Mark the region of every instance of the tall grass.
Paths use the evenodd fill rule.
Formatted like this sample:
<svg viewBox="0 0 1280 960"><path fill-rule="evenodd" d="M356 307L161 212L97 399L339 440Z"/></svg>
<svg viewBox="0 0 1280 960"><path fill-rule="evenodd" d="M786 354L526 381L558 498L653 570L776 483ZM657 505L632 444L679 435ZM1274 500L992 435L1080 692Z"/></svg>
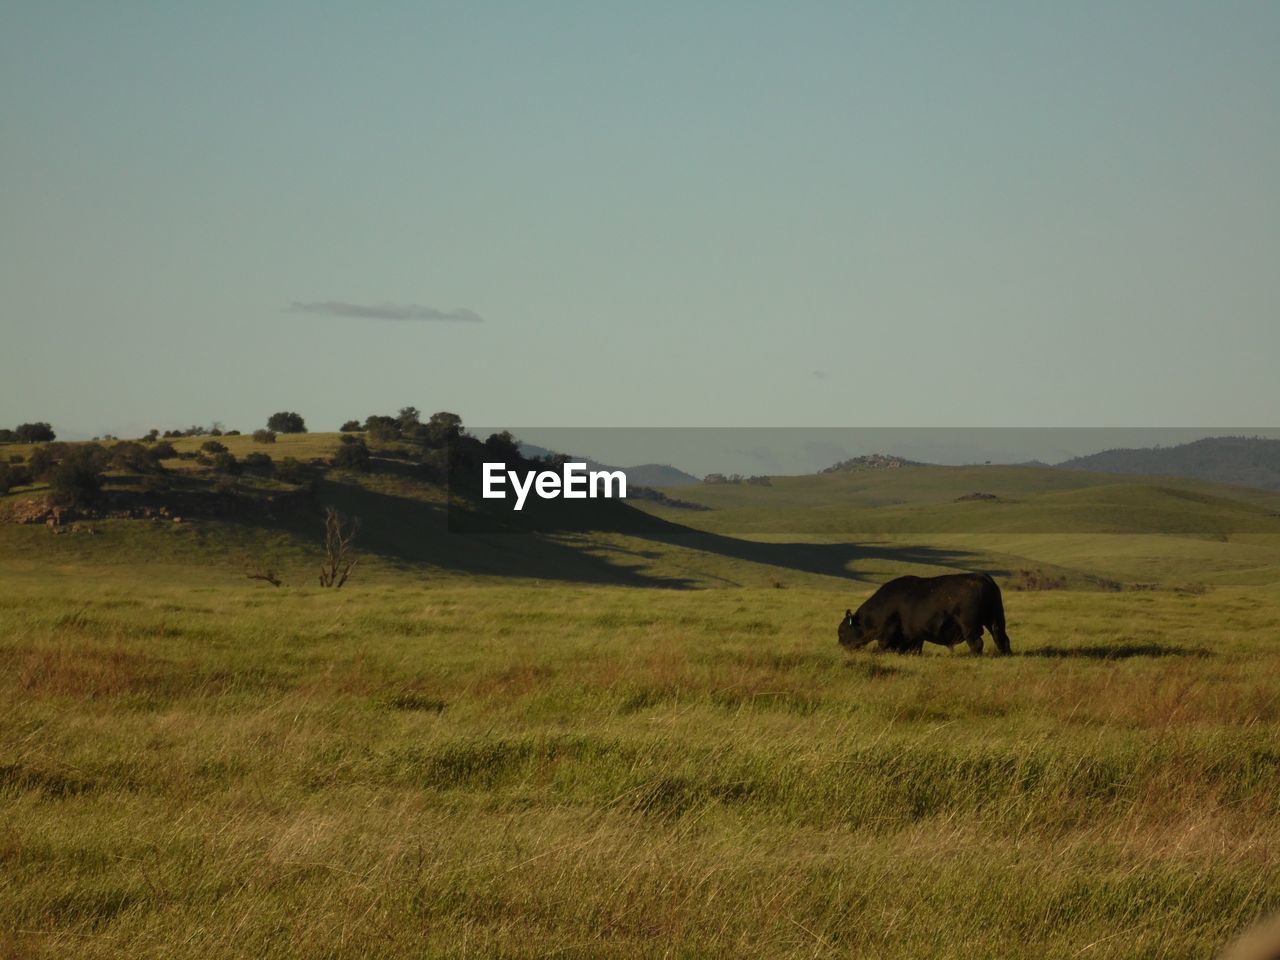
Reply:
<svg viewBox="0 0 1280 960"><path fill-rule="evenodd" d="M553 956L1205 957L1251 919L1280 906L1280 646L1280 600L1269 590L1220 588L1206 594L1057 592L1006 596L1015 658L847 656L836 647L834 623L850 598L820 589L683 591L356 582L339 593L195 579L194 572L156 580L13 577L0 612L0 956L161 957Z"/></svg>

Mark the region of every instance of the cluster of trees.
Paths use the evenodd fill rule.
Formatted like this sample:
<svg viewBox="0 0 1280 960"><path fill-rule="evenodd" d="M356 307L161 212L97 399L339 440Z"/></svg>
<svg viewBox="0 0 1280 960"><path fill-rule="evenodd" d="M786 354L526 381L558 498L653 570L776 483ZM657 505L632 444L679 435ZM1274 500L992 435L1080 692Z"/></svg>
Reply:
<svg viewBox="0 0 1280 960"><path fill-rule="evenodd" d="M215 421L210 427L195 425L185 429L177 429L165 430L162 434L157 428L153 428L141 438L143 442L154 442L161 437L168 439L175 439L187 437L217 436L236 436L240 434L240 430L226 429L221 422Z"/></svg>
<svg viewBox="0 0 1280 960"><path fill-rule="evenodd" d="M420 412L417 407L408 406L400 409L396 416L374 414L366 417L364 421L350 420L343 423L340 429L343 433L363 432L368 435L367 439L379 443L401 440L418 443L430 447L442 447L462 434L462 419L456 414L448 412L439 412L432 415L426 422L422 421Z"/></svg>
<svg viewBox="0 0 1280 960"><path fill-rule="evenodd" d="M125 471L152 477L166 472L161 460L177 456L170 443L147 445L131 441L121 441L109 446L94 442L75 445L53 441L35 449L27 463L5 463L0 468L0 493L6 493L14 487L38 482L48 483L54 502L67 506L88 506L98 501L101 492L102 474L108 470Z"/></svg>
<svg viewBox="0 0 1280 960"><path fill-rule="evenodd" d="M350 420L341 424L342 442L333 461L334 467L362 472L370 469L371 455L368 443L383 445L397 442L409 444L417 448L415 457L412 448L409 452L410 456L429 466L447 467L447 452L450 445L464 437L462 418L456 414L442 411L434 414L424 422L419 408L408 406L400 409L395 416L371 414L362 421ZM353 436L363 432L364 437Z"/></svg>
<svg viewBox="0 0 1280 960"><path fill-rule="evenodd" d="M253 452L238 458L217 438L239 434L216 422L210 427L193 426L185 430L151 431L139 441L119 441L109 445L97 442L73 445L48 441L33 450L29 464L17 457L0 467L0 493L35 482L49 482L58 501L72 505L88 505L99 499L104 472L121 471L144 476L144 489L168 489L163 461L174 458L193 459L222 477L220 489L228 488L229 478L245 472L298 484L311 481L316 471L289 456L277 461L265 452ZM342 424L344 436L331 464L338 469L367 473L375 455L417 461L428 476L442 477L456 472L475 473L483 460L500 460L515 464L524 462L517 439L508 432L495 433L483 441L466 433L460 416L443 410L424 419L415 406L401 408L395 416L375 414ZM282 410L268 418L267 427L253 432L255 443L274 444L278 434L306 432L305 420L297 413ZM9 433L31 442L33 438L54 436L47 424L24 424ZM197 452L178 452L170 440L181 437L205 437Z"/></svg>
<svg viewBox="0 0 1280 960"><path fill-rule="evenodd" d="M39 443L52 442L57 438L50 424L43 422L34 423L23 423L12 429L0 428L0 443Z"/></svg>
<svg viewBox="0 0 1280 960"><path fill-rule="evenodd" d="M461 416L447 411L437 412L424 420L418 407L408 406L400 409L396 415L371 414L362 421L353 419L342 423L341 430L345 435L333 461L334 467L367 472L371 461L370 445L384 448L379 454L413 458L430 471L440 476L468 466L477 467L482 460L502 460L512 464L524 462L519 450L519 442L507 431L493 434L483 441L466 433ZM399 449L387 450L384 445L400 443Z"/></svg>

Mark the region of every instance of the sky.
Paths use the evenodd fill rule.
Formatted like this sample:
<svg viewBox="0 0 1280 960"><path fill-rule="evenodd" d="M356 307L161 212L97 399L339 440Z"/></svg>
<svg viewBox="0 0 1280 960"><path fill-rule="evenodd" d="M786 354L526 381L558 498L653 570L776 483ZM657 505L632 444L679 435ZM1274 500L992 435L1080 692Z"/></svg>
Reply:
<svg viewBox="0 0 1280 960"><path fill-rule="evenodd" d="M40 3L0 1L0 425L46 419L67 437L212 423L253 430L276 410L298 410L314 430L407 405L459 412L467 423L578 427L1271 426L1280 394L1280 3L1253 3L557 3Z"/></svg>

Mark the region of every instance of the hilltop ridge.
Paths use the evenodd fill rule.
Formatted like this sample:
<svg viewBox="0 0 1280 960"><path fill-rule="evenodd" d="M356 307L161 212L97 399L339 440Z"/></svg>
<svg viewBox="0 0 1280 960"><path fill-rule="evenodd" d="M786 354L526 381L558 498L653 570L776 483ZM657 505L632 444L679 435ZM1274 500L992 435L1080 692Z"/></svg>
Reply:
<svg viewBox="0 0 1280 960"><path fill-rule="evenodd" d="M1056 465L1060 469L1139 475L1174 476L1280 491L1280 440L1245 436L1222 436L1206 438L1170 447L1135 448L1118 448L1069 459Z"/></svg>

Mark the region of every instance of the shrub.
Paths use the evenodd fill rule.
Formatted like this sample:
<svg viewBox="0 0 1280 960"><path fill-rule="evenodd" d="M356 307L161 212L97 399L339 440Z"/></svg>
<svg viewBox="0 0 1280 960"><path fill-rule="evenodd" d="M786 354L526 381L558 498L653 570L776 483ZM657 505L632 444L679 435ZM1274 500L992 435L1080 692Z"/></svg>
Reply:
<svg viewBox="0 0 1280 960"><path fill-rule="evenodd" d="M300 484L305 482L308 478L308 472L305 466L293 457L285 457L276 465L276 475L278 479L288 483Z"/></svg>
<svg viewBox="0 0 1280 960"><path fill-rule="evenodd" d="M294 412L282 412L273 413L267 420L267 428L280 433L307 433L304 420L300 415Z"/></svg>
<svg viewBox="0 0 1280 960"><path fill-rule="evenodd" d="M0 444L11 443L17 442L17 435L13 430L6 428L0 428Z"/></svg>
<svg viewBox="0 0 1280 960"><path fill-rule="evenodd" d="M211 454L215 454L227 452L228 447L216 440L207 440L200 447L201 451Z"/></svg>
<svg viewBox="0 0 1280 960"><path fill-rule="evenodd" d="M244 457L242 461L242 466L247 470L254 473L269 475L274 471L274 463L270 455L259 452L251 452Z"/></svg>
<svg viewBox="0 0 1280 960"><path fill-rule="evenodd" d="M142 437L140 441L147 443L153 443L157 441L159 437L159 430L156 428L152 428L149 432Z"/></svg>
<svg viewBox="0 0 1280 960"><path fill-rule="evenodd" d="M32 476L38 480L47 479L55 465L56 459L50 446L46 445L37 448L32 451L30 465Z"/></svg>
<svg viewBox="0 0 1280 960"><path fill-rule="evenodd" d="M376 443L385 443L394 441L400 438L400 430L397 424L384 422L379 421L367 426L366 431L368 439Z"/></svg>
<svg viewBox="0 0 1280 960"><path fill-rule="evenodd" d="M152 456L158 461L168 459L172 459L178 456L177 451L169 441L161 440L154 445L151 449Z"/></svg>
<svg viewBox="0 0 1280 960"><path fill-rule="evenodd" d="M351 432L358 432L362 429L359 421L355 420L349 420L344 422L340 428L340 432L348 433Z"/></svg>
<svg viewBox="0 0 1280 960"><path fill-rule="evenodd" d="M157 472L163 470L154 447L148 447L136 442L123 441L115 444L109 451L109 465L114 469L129 470L141 473Z"/></svg>
<svg viewBox="0 0 1280 960"><path fill-rule="evenodd" d="M253 436L253 442L267 444L276 442L277 435L274 431L267 429L259 429L254 431Z"/></svg>
<svg viewBox="0 0 1280 960"><path fill-rule="evenodd" d="M224 449L222 451L213 453L210 462L211 467L218 473L223 474L238 474L240 471L240 465L235 456Z"/></svg>
<svg viewBox="0 0 1280 960"><path fill-rule="evenodd" d="M65 506L87 506L97 502L101 493L101 479L95 460L94 452L90 450L77 450L53 468L50 478L51 491L55 502Z"/></svg>
<svg viewBox="0 0 1280 960"><path fill-rule="evenodd" d="M241 435L241 431L232 429L234 430L227 430L223 432L223 436L237 436Z"/></svg>
<svg viewBox="0 0 1280 960"><path fill-rule="evenodd" d="M3 465L2 469L7 470L8 476L9 489L20 486L25 486L30 485L33 481L30 469L23 464L11 464Z"/></svg>
<svg viewBox="0 0 1280 960"><path fill-rule="evenodd" d="M367 472L370 465L370 455L367 445L361 440L353 438L342 438L353 442L345 442L340 445L333 460L333 464L336 468L353 470L360 472Z"/></svg>

